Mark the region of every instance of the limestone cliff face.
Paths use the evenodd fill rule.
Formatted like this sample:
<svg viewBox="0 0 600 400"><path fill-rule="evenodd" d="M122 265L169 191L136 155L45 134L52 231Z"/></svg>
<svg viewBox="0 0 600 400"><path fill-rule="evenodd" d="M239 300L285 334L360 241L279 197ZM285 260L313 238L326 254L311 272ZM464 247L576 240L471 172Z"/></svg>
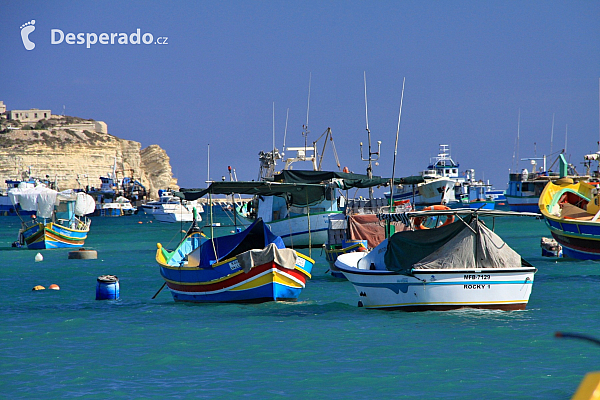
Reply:
<svg viewBox="0 0 600 400"><path fill-rule="evenodd" d="M0 187L5 187L4 179L23 179L28 172L32 177L48 179L57 182L59 190L90 187L100 188L100 176L106 176L112 171L116 161L117 178L130 177L138 180L146 187L152 198L156 198L158 189L178 189L177 180L172 177L171 167L166 152L156 145L152 145L142 151L140 142L121 139L105 133L85 131L81 132L68 130L14 130L0 134Z"/></svg>
<svg viewBox="0 0 600 400"><path fill-rule="evenodd" d="M159 189L165 189L169 188L174 189L178 189L177 183L177 179L173 177L170 163L170 159L164 150L157 145L151 145L146 148L141 150L141 166L146 175L146 178L150 186L146 188L150 191L152 198L156 197Z"/></svg>

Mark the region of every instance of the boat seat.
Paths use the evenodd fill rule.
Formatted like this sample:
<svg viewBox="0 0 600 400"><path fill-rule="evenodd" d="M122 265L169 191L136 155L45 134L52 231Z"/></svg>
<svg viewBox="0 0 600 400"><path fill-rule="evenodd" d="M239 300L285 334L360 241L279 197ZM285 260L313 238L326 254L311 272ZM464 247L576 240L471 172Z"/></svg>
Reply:
<svg viewBox="0 0 600 400"><path fill-rule="evenodd" d="M586 212L588 211L568 203L562 205L561 217L565 219L584 220L590 220L595 216Z"/></svg>

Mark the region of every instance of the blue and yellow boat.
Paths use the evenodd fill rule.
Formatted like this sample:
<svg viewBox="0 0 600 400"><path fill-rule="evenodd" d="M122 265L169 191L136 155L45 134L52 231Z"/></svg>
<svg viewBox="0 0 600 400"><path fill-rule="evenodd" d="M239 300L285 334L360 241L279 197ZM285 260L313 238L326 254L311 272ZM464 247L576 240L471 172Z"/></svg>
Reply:
<svg viewBox="0 0 600 400"><path fill-rule="evenodd" d="M19 235L19 240L12 245L18 248L26 244L29 249L75 248L83 246L90 228L91 220L84 216L94 211L94 199L85 193L69 191L59 192L40 185L34 188L14 189L8 192L15 204L19 204L23 210L36 212L27 220L23 220Z"/></svg>
<svg viewBox="0 0 600 400"><path fill-rule="evenodd" d="M231 235L206 240L194 223L176 249L172 251L166 250L161 244L157 244L156 260L159 265L161 274L175 301L200 302L235 302L254 303L270 301L296 301L310 277L314 261L310 258L291 249L286 249L281 237L274 235L262 219L258 219L244 231Z"/></svg>
<svg viewBox="0 0 600 400"><path fill-rule="evenodd" d="M553 237L562 247L564 256L578 259L591 260L600 260L600 208L599 203L600 199L598 187L600 183L584 182L575 182L570 178L561 178L554 182L549 182L545 187L540 197L539 204L539 209L542 214Z"/></svg>
<svg viewBox="0 0 600 400"><path fill-rule="evenodd" d="M90 228L90 220L88 218L74 220L64 219L59 219L54 221L45 219L41 221L35 220L24 222L20 234L21 240L25 243L29 249L40 249L63 248L79 247L83 246Z"/></svg>

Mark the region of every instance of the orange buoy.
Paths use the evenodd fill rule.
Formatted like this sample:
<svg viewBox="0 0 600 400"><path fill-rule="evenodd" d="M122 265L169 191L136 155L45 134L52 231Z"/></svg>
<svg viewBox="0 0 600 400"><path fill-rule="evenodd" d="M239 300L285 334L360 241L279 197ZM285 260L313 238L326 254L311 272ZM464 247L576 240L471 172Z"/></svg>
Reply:
<svg viewBox="0 0 600 400"><path fill-rule="evenodd" d="M45 290L45 287L40 285L37 285L33 287L32 291Z"/></svg>
<svg viewBox="0 0 600 400"><path fill-rule="evenodd" d="M138 221L138 224L143 224L143 222L142 221Z"/></svg>
<svg viewBox="0 0 600 400"><path fill-rule="evenodd" d="M59 286L55 284L51 284L48 288L49 289L56 290L60 290L60 287Z"/></svg>
<svg viewBox="0 0 600 400"><path fill-rule="evenodd" d="M416 217L414 220L414 224L415 228L420 230L425 229L430 229L424 225L424 224L428 217ZM447 210L451 208L443 205L433 205L426 207L421 211ZM455 218L454 215L449 215L446 219L439 227L448 225L453 222Z"/></svg>

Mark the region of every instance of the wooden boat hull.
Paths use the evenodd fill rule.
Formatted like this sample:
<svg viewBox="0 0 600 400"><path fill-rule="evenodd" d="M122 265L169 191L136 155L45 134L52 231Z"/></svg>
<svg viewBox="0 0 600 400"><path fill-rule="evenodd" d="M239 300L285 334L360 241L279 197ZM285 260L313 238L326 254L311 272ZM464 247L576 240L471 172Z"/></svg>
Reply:
<svg viewBox="0 0 600 400"><path fill-rule="evenodd" d="M29 249L41 249L64 248L74 248L83 246L89 230L89 225L84 225L84 229L73 229L51 222L45 224L40 222L24 228L21 233L26 244Z"/></svg>
<svg viewBox="0 0 600 400"><path fill-rule="evenodd" d="M297 261L294 268L285 268L272 261L252 268L246 274L235 257L216 264L210 269L204 269L196 267L173 267L160 264L160 271L175 301L200 302L234 302L253 303L271 301L296 301L307 281L311 277L310 273L314 264L313 260L297 252Z"/></svg>
<svg viewBox="0 0 600 400"><path fill-rule="evenodd" d="M415 270L413 277L391 271L358 269L352 266L361 257L350 254L338 258L337 266L354 286L360 298L360 304L366 308L408 311L440 311L464 308L474 308L504 310L522 310L526 308L532 290L535 268L531 268L463 270L459 269L447 270Z"/></svg>
<svg viewBox="0 0 600 400"><path fill-rule="evenodd" d="M583 260L600 260L600 220L593 221L594 214L580 213L576 216L563 215L562 211L558 212L563 206L565 200L576 201L580 199L584 202L588 202L594 198L594 186L583 182L561 185L549 182L540 196L538 208L544 217L546 223L554 239L562 246L563 256Z"/></svg>
<svg viewBox="0 0 600 400"><path fill-rule="evenodd" d="M600 224L593 225L582 222L567 222L563 220L547 217L545 221L553 237L563 248L563 255L567 257L585 260L600 260Z"/></svg>

